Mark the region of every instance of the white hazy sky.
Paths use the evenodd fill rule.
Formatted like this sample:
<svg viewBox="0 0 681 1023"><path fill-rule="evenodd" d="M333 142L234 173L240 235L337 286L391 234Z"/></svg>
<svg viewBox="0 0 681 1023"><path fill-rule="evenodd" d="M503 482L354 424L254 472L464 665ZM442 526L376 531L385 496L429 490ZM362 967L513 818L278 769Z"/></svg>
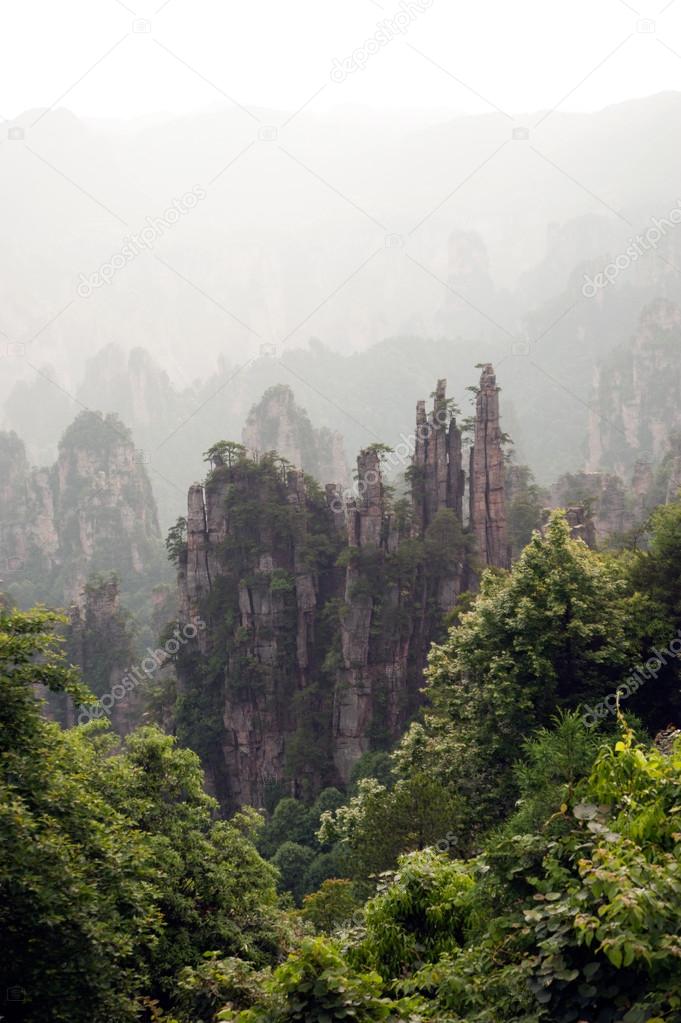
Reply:
<svg viewBox="0 0 681 1023"><path fill-rule="evenodd" d="M310 100L310 111L359 104L380 109L419 108L475 113L498 107L514 113L560 106L561 110L594 110L613 102L666 90L681 90L681 0L514 0L423 0L425 9L418 12L418 0L401 0L415 12L405 30L341 83L330 80L333 62L347 57L373 37L380 21L392 21L401 7L397 0L178 0L19 0L3 5L0 44L0 116L12 119L28 108L61 105L83 115L110 117L191 111L234 100L246 105L294 110ZM150 32L133 32L134 18L148 19ZM644 17L653 20L652 31L641 31Z"/></svg>

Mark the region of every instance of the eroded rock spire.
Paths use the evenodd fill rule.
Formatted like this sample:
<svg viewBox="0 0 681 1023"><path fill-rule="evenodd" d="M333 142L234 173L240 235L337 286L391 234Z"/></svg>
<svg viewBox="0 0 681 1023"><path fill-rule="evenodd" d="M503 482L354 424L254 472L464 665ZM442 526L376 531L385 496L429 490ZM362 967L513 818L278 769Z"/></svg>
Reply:
<svg viewBox="0 0 681 1023"><path fill-rule="evenodd" d="M482 369L476 403L474 442L470 457L470 523L476 538L479 559L483 566L509 568L510 564L505 501L504 480L505 476L502 440L499 417L499 392L492 364L485 364Z"/></svg>

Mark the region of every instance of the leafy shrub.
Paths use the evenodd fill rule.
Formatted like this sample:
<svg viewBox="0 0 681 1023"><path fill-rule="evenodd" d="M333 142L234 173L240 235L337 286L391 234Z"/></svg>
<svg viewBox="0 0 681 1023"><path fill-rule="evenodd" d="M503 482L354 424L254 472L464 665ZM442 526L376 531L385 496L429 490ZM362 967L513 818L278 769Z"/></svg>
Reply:
<svg viewBox="0 0 681 1023"><path fill-rule="evenodd" d="M300 948L264 982L262 999L256 1007L238 1013L229 1008L218 1014L218 1020L233 1023L291 1023L330 1023L342 1020L352 1023L367 1023L384 1020L396 1023L418 1008L420 1001L416 999L393 1000L383 996L381 978L374 972L358 972L352 969L334 944L322 938L306 939Z"/></svg>

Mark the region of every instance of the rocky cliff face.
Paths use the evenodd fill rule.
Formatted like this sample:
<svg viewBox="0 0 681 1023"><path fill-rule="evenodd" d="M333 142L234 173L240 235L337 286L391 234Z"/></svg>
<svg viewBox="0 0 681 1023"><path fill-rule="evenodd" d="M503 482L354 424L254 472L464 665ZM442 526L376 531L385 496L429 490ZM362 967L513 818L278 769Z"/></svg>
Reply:
<svg viewBox="0 0 681 1023"><path fill-rule="evenodd" d="M633 510L625 492L624 483L616 474L582 472L563 476L551 487L550 500L550 508L582 508L593 525L593 540L595 545L601 545L609 538L623 533L633 526Z"/></svg>
<svg viewBox="0 0 681 1023"><path fill-rule="evenodd" d="M341 435L324 427L317 429L313 427L304 409L297 405L292 391L287 385L277 385L268 389L259 403L252 407L242 433L242 442L250 452L262 454L268 451L275 451L293 465L321 481L332 480L346 486L349 481L349 473Z"/></svg>
<svg viewBox="0 0 681 1023"><path fill-rule="evenodd" d="M661 298L644 309L636 333L628 344L618 349L599 370L595 384L595 398L589 424L589 469L615 472L627 479L638 459L659 463L667 450L670 433L681 428L681 409L678 398L681 387L681 307Z"/></svg>
<svg viewBox="0 0 681 1023"><path fill-rule="evenodd" d="M159 567L160 533L153 494L143 461L139 457L128 431L116 416L87 412L78 417L60 441L58 458L52 472L55 515L60 541L60 559L65 594L76 602L89 573L116 571L125 587L141 584L145 577L153 578L153 570Z"/></svg>
<svg viewBox="0 0 681 1023"><path fill-rule="evenodd" d="M417 407L416 439L408 498L396 501L383 479L383 460L393 457L378 445L363 450L358 457L356 482L350 499L332 484L322 491L314 481L272 453L256 458L233 451L230 465L220 458L204 483L190 487L185 540L177 546L180 620L186 623L201 617L208 625L178 657L178 730L183 740L200 751L216 792L226 808L243 803L262 804L272 788L309 796L325 784L347 782L355 762L369 750L391 746L418 706L426 655L431 641L441 635L444 615L470 580L471 539L462 523L464 480L460 432L446 398L445 381L438 381L431 413L421 401ZM496 385L493 402L479 403L478 440L483 453L479 481L493 496L475 512L484 516L491 509L495 520L483 533L501 543L504 514L503 494L496 495L495 459L500 442ZM490 564L501 549L490 545L484 553Z"/></svg>
<svg viewBox="0 0 681 1023"><path fill-rule="evenodd" d="M347 783L352 768L361 755L377 745L386 745L398 734L414 705L414 690L410 683L410 644L414 633L410 611L417 582L416 566L407 565L400 571L400 543L404 536L384 489L379 455L374 449L361 452L357 461L357 494L347 506L347 547L344 552L345 578L342 602L339 607L340 659L335 678L332 734L335 768L339 778Z"/></svg>
<svg viewBox="0 0 681 1023"><path fill-rule="evenodd" d="M665 502L672 487L677 456L671 452L656 469L643 459L636 462L628 483L614 473L582 472L563 475L550 489L549 504L551 508L563 508L583 511L587 525L585 538L590 545L601 547L613 538L619 537L642 524L655 505Z"/></svg>
<svg viewBox="0 0 681 1023"><path fill-rule="evenodd" d="M674 455L671 462L666 494L666 503L670 503L681 496L681 455Z"/></svg>
<svg viewBox="0 0 681 1023"><path fill-rule="evenodd" d="M383 597L394 607L395 593L390 585L371 585L370 576L384 572L386 554L395 551L399 539L387 508L378 453L368 450L361 453L357 461L357 480L358 496L349 503L347 510L347 565L343 598L339 616L341 643L341 661L334 693L333 721L334 763L341 778L346 780L352 767L362 754L371 748L373 712L376 695L376 665L370 665L371 627L377 612L377 600ZM387 718L395 718L395 692L403 689L405 680L404 663L398 658L392 663L388 688L393 690L390 705L385 707ZM382 677L387 666L384 661L377 669Z"/></svg>
<svg viewBox="0 0 681 1023"><path fill-rule="evenodd" d="M415 531L421 533L431 524L440 508L451 508L462 521L465 476L462 466L462 441L461 432L454 417L449 415L446 394L446 380L438 380L435 393L434 407L430 415L426 414L425 401L418 401L416 413L415 446L412 476L412 497Z"/></svg>
<svg viewBox="0 0 681 1023"><path fill-rule="evenodd" d="M110 695L134 660L128 613L120 605L119 584L128 606L136 613L138 632L144 642L154 642L152 589L168 575L150 483L125 426L115 417L85 411L69 427L60 441L57 461L51 468L31 469L22 443L14 434L0 434L0 542L3 585L14 602L23 607L40 602L68 610L69 623L65 630L69 661L79 666L84 680L97 696ZM140 691L115 695L105 709L117 731L124 735L139 721ZM73 724L75 711L63 697L49 696L48 711L63 724Z"/></svg>
<svg viewBox="0 0 681 1023"><path fill-rule="evenodd" d="M471 546L463 530L462 511L465 482L462 466L461 433L446 397L446 380L437 381L433 409L427 414L424 400L417 403L414 452L408 476L411 495L401 508L385 495L379 452L371 448L361 452L357 462L357 495L348 505L347 569L341 617L342 663L337 676L334 706L334 759L339 778L346 783L358 758L382 740L384 745L395 741L418 705L423 670L430 643L440 634L442 615L452 608L470 576L468 558Z"/></svg>
<svg viewBox="0 0 681 1023"><path fill-rule="evenodd" d="M341 578L334 565L342 542L335 533L326 497L301 471L284 467L271 455L257 461L241 457L235 464L216 467L203 485L194 485L189 490L186 543L179 553L180 620L187 624L202 616L208 626L178 658L178 683L182 700L177 719L181 736L201 753L218 796L229 807L247 802L261 806L270 785L288 785L293 792L312 792L318 777L327 773L333 681L331 668L324 662L329 643L326 634L335 596L339 599Z"/></svg>
<svg viewBox="0 0 681 1023"><path fill-rule="evenodd" d="M510 560L505 501L505 469L499 413L499 394L493 367L488 364L483 367L476 399L476 408L474 444L470 454L470 521L477 543L478 556L482 564L505 568L509 567Z"/></svg>
<svg viewBox="0 0 681 1023"><path fill-rule="evenodd" d="M5 583L21 602L41 601L62 606L82 602L85 585L90 573L116 571L126 587L137 589L158 570L162 570L160 533L149 480L125 426L115 417L85 411L72 423L60 442L58 459L50 469L31 469L21 442L14 434L0 434L0 457L3 471L0 486L0 539Z"/></svg>
<svg viewBox="0 0 681 1023"><path fill-rule="evenodd" d="M0 557L2 577L7 587L17 581L35 579L48 579L56 568L59 544L54 507L54 496L49 469L30 469L22 441L13 433L0 434Z"/></svg>
<svg viewBox="0 0 681 1023"><path fill-rule="evenodd" d="M573 539L580 539L589 547L594 548L597 543L597 534L593 518L589 510L583 506L569 507L565 509L567 522L570 528L570 532Z"/></svg>
<svg viewBox="0 0 681 1023"><path fill-rule="evenodd" d="M85 587L79 604L73 604L69 610L69 625L67 631L67 655L70 662L78 665L89 687L99 699L98 711L109 718L115 731L121 735L127 734L139 723L142 695L133 676L126 674L135 661L129 617L121 605L118 582L115 577L94 577ZM65 725L72 725L79 717L70 702L57 697ZM133 681L127 686L121 681L125 678ZM88 719L87 713L81 720Z"/></svg>

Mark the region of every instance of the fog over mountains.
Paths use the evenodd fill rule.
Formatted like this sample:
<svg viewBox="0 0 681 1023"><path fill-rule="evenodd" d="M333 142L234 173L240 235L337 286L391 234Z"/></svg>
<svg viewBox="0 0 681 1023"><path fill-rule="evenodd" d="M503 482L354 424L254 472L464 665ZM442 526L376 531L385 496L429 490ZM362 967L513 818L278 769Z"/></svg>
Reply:
<svg viewBox="0 0 681 1023"><path fill-rule="evenodd" d="M505 396L506 418L519 454L544 481L586 464L588 419L600 364L634 335L643 308L656 298L681 299L681 246L672 223L595 296L584 289L584 273L596 274L678 204L669 183L681 179L681 154L675 144L681 93L666 93L588 113L539 112L512 116L500 112L441 121L432 115L223 109L192 116L147 117L127 122L79 119L66 109L28 111L5 127L0 145L0 199L5 234L0 279L4 354L0 393L4 429L17 429L37 464L53 459L59 433L82 406L119 412L156 471L155 488L177 487L178 499L197 471L189 462L218 435L239 436L250 407L272 383L288 383L315 423L342 432L351 458L358 447L379 438L393 444L412 419L404 413L437 375L448 374L451 391L462 404L475 362L494 361Z"/></svg>
<svg viewBox="0 0 681 1023"><path fill-rule="evenodd" d="M681 0L449 3L445 0L354 0L344 3L196 0L25 0L2 11L0 79L0 1023L681 1023Z"/></svg>

